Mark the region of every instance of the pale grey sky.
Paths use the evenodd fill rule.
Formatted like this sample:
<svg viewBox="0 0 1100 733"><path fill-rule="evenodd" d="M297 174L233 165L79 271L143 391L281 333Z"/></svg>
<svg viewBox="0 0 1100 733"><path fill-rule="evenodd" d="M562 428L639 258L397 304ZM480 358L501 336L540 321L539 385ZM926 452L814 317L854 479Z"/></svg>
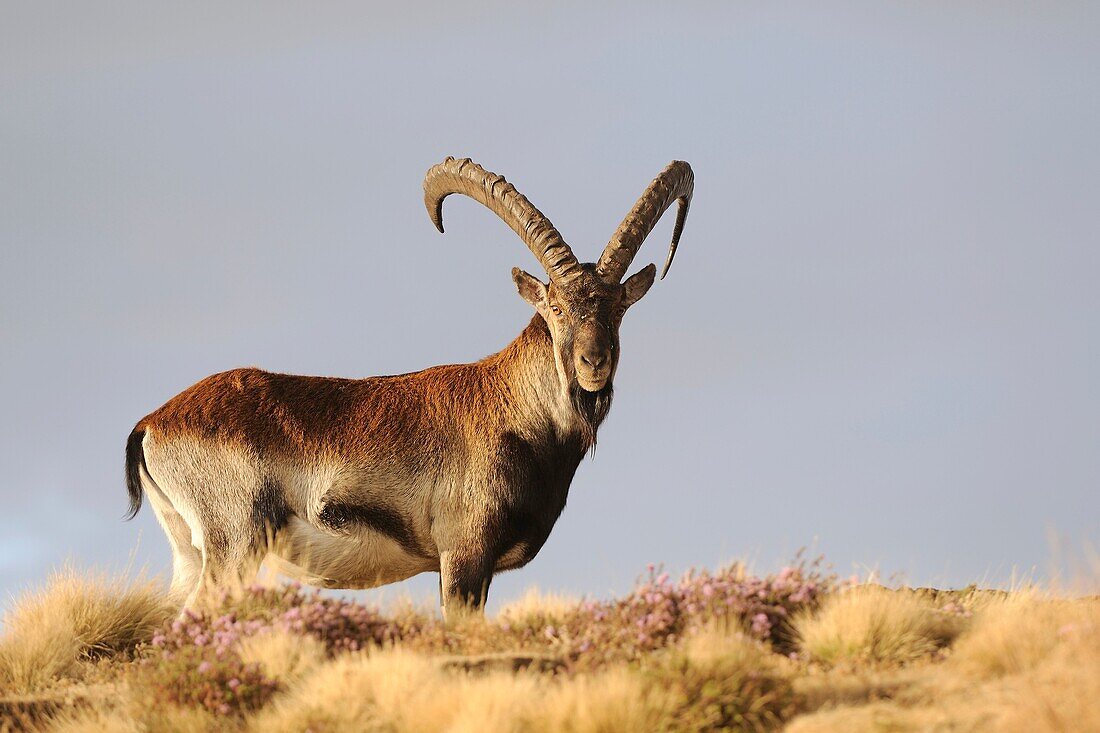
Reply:
<svg viewBox="0 0 1100 733"><path fill-rule="evenodd" d="M378 10L359 4L1 2L0 7L0 495L6 503L0 540L0 588L13 592L65 559L118 566L133 552L157 572L168 568L168 547L149 509L123 524L122 445L136 420L211 371L246 365L297 373L364 376L478 358L507 344L531 315L510 281L509 268L538 266L504 224L471 201L450 203L446 236L435 233L420 202L422 173L447 154L472 157L511 180L552 218L583 259L593 259L642 188L673 157L691 161L697 192L675 266L626 319L615 403L594 458L581 465L563 517L537 560L493 583L497 602L531 585L600 595L625 589L649 561L680 570L746 556L768 569L810 543L844 572L872 566L924 583L955 584L1048 565L1051 532L1072 548L1100 539L1100 141L1100 7L1095 3L553 3L410 4ZM671 216L638 255L637 267L664 258ZM403 587L418 597L434 590L434 576Z"/></svg>

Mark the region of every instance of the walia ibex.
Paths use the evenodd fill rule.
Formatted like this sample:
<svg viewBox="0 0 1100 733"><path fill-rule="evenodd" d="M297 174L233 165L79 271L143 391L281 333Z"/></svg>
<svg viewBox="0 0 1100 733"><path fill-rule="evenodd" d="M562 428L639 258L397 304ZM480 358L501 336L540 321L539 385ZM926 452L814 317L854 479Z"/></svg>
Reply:
<svg viewBox="0 0 1100 733"><path fill-rule="evenodd" d="M173 591L189 608L229 581L252 577L266 557L277 570L309 583L331 588L367 588L401 580L426 571L439 571L442 611L482 607L493 573L523 566L540 550L564 506L572 478L611 405L613 379L619 359L619 325L626 310L646 294L656 275L652 263L620 283L646 236L675 200L680 204L664 271L672 262L693 193L693 173L687 162L673 161L654 179L616 230L597 263L580 263L552 223L508 182L467 159L448 158L426 172L423 199L433 223L442 232L442 202L449 194L462 193L489 208L516 232L549 274L549 284L517 268L511 274L519 293L537 312L519 336L502 350L476 363L439 366L410 374L354 379L282 375L245 367L204 378L137 423L126 445L126 473L132 518L146 493L173 549Z"/></svg>

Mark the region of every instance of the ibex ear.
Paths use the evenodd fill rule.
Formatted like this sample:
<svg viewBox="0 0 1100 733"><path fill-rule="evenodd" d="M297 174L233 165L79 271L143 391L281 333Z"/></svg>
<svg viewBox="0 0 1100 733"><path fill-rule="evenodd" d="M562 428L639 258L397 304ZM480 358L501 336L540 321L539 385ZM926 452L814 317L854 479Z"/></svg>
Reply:
<svg viewBox="0 0 1100 733"><path fill-rule="evenodd" d="M656 271L656 266L652 263L627 279L623 284L624 289L623 296L623 302L625 307L629 307L642 298L648 291L654 282Z"/></svg>
<svg viewBox="0 0 1100 733"><path fill-rule="evenodd" d="M538 279L530 274L518 268L512 268L512 276L519 293L528 303L537 308L541 307L545 302L547 291L547 286Z"/></svg>

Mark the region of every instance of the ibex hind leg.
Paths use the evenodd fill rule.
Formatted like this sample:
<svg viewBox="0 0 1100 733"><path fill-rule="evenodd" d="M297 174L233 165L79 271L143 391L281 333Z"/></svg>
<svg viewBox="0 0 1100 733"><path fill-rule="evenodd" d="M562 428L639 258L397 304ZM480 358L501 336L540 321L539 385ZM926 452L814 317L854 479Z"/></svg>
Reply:
<svg viewBox="0 0 1100 733"><path fill-rule="evenodd" d="M193 544L193 530L165 494L152 481L142 481L145 491L154 512L169 541L173 556L170 595L175 601L183 603L197 588L202 566L202 555L200 550Z"/></svg>
<svg viewBox="0 0 1100 733"><path fill-rule="evenodd" d="M204 496L207 501L201 501L198 515L201 526L201 570L196 587L185 603L185 609L220 602L227 595L233 595L243 590L254 581L264 559L276 538L282 521L264 510L268 502L262 497L268 482L259 479L218 487ZM221 506L216 503L217 497L234 496L245 499L231 505L223 499Z"/></svg>
<svg viewBox="0 0 1100 733"><path fill-rule="evenodd" d="M165 525L173 545L180 544L185 572L173 584L174 588L187 589L182 609L194 609L220 600L222 595L252 581L266 552L266 520L274 513L266 508L275 498L265 495L278 489L266 483L263 463L246 452L194 439L172 439L161 441L147 435L145 449L147 466L166 503L174 509L181 522L189 528L187 541L194 552L185 555L182 541L172 540L172 531ZM181 540L185 534L179 521L173 523Z"/></svg>
<svg viewBox="0 0 1100 733"><path fill-rule="evenodd" d="M183 610L200 608L205 605L218 604L228 595L236 594L255 579L263 559L263 553L251 542L235 531L226 532L221 528L207 528L204 532L201 569L196 586L184 603Z"/></svg>

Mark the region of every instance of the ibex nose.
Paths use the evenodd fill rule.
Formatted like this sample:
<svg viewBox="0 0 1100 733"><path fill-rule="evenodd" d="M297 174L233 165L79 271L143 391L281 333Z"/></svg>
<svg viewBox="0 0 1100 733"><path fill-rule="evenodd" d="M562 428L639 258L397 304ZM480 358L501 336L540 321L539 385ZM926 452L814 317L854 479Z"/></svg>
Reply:
<svg viewBox="0 0 1100 733"><path fill-rule="evenodd" d="M581 354L581 360L587 365L593 369L597 369L607 362L607 353L602 351L598 352L592 351Z"/></svg>

